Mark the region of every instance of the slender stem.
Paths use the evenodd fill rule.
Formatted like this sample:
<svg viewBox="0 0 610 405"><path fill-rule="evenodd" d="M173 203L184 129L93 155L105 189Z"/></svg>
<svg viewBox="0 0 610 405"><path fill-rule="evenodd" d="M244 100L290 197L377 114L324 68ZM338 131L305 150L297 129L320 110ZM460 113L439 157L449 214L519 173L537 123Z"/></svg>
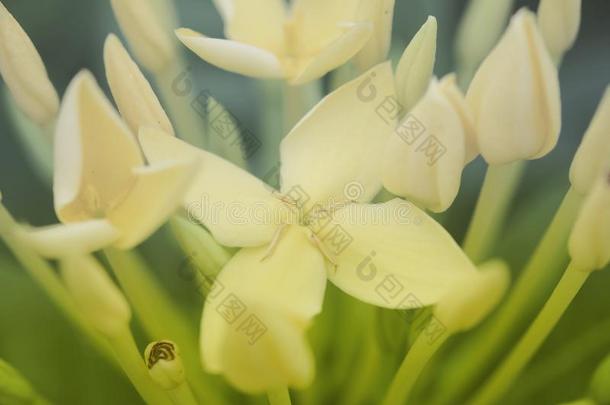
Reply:
<svg viewBox="0 0 610 405"><path fill-rule="evenodd" d="M184 382L174 389L167 392L175 405L197 405L198 403L188 383L189 382Z"/></svg>
<svg viewBox="0 0 610 405"><path fill-rule="evenodd" d="M458 351L452 362L446 365L447 373L437 398L438 403L445 404L451 403L465 392L473 387L475 383L488 369L488 365L494 362L503 347L509 344L526 326L541 307L559 279L567 261L567 241L576 216L582 203L582 197L570 188L563 200L544 236L506 299L495 314L477 331L471 334L462 349Z"/></svg>
<svg viewBox="0 0 610 405"><path fill-rule="evenodd" d="M221 401L208 376L205 375L199 362L199 354L196 331L153 277L152 272L143 259L134 252L128 252L110 248L105 250L106 256L116 277L150 338L154 340L169 339L176 342L184 354L184 360L188 375L198 395L212 402Z"/></svg>
<svg viewBox="0 0 610 405"><path fill-rule="evenodd" d="M19 262L32 278L37 285L44 290L47 295L51 300L78 329L89 339L93 346L99 350L104 356L112 361L113 357L107 343L93 328L78 310L77 306L49 263L42 258L19 240L14 233L18 225L4 206L0 203L0 236L15 256Z"/></svg>
<svg viewBox="0 0 610 405"><path fill-rule="evenodd" d="M555 326L590 274L590 272L578 269L571 263L540 313L525 334L500 366L492 375L476 395L470 404L475 405L494 404L501 397L544 342Z"/></svg>
<svg viewBox="0 0 610 405"><path fill-rule="evenodd" d="M284 126L284 135L286 135L296 124L321 98L321 91L320 82L316 80L308 84L297 86L291 86L287 84L284 84L283 92L284 102L283 110L284 116L283 122Z"/></svg>
<svg viewBox="0 0 610 405"><path fill-rule="evenodd" d="M425 332L420 334L413 345L408 352L394 377L392 382L383 402L383 405L400 405L406 403L420 375L429 361L450 335L449 333L444 333L432 342L430 342L428 337Z"/></svg>
<svg viewBox="0 0 610 405"><path fill-rule="evenodd" d="M291 401L289 392L286 387L281 387L283 388L276 389L267 393L268 400L270 405L291 405Z"/></svg>
<svg viewBox="0 0 610 405"><path fill-rule="evenodd" d="M190 68L185 66L182 60L178 58L173 65L163 71L155 74L155 80L160 93L161 98L168 111L176 130L178 136L193 145L202 148L208 147L205 121L206 112L200 108L196 109L195 106L200 105L205 107L205 103L195 104L201 94L196 93L192 77L190 73Z"/></svg>
<svg viewBox="0 0 610 405"><path fill-rule="evenodd" d="M167 394L157 386L155 384L150 377L146 369L144 361L140 355L132 335L128 328L115 336L108 339L123 370L140 395L148 405L169 405L171 402Z"/></svg>
<svg viewBox="0 0 610 405"><path fill-rule="evenodd" d="M518 161L509 164L496 166L489 166L485 178L479 198L463 245L466 253L475 263L479 263L486 259L497 238L506 218L509 207L526 166L524 161Z"/></svg>

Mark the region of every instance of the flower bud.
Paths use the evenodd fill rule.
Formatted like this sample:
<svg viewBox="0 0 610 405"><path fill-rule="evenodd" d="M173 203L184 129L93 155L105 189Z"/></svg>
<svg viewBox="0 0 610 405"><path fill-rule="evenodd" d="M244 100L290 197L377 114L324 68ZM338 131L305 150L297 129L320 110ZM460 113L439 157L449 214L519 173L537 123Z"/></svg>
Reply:
<svg viewBox="0 0 610 405"><path fill-rule="evenodd" d="M49 79L45 66L33 43L19 24L6 8L0 2L0 72L20 109L32 120L38 124L45 125L53 121L57 114L59 107L59 101L57 93Z"/></svg>
<svg viewBox="0 0 610 405"><path fill-rule="evenodd" d="M581 0L541 0L538 9L538 22L543 37L547 47L552 57L556 61L560 61L566 51L572 47L577 37L580 25L581 17Z"/></svg>
<svg viewBox="0 0 610 405"><path fill-rule="evenodd" d="M369 21L373 21L373 32L370 39L354 58L354 62L361 72L363 72L380 63L386 60L391 45L392 27L392 21L393 17L395 0L380 0L376 1L366 1L360 2L357 14L357 20Z"/></svg>
<svg viewBox="0 0 610 405"><path fill-rule="evenodd" d="M498 260L492 260L481 265L478 271L456 283L451 290L435 307L435 315L442 324L447 328L450 333L454 333L469 330L483 320L498 304L506 291L510 283L510 273L506 264Z"/></svg>
<svg viewBox="0 0 610 405"><path fill-rule="evenodd" d="M610 171L605 171L603 176L598 177L590 193L585 200L572 230L569 241L569 252L573 263L576 268L583 271L591 271L604 268L610 261Z"/></svg>
<svg viewBox="0 0 610 405"><path fill-rule="evenodd" d="M140 127L144 126L158 128L169 134L173 135L174 131L169 119L150 85L136 64L131 58L119 39L111 33L106 40L104 48L104 59L107 79L114 99L121 114L131 129L133 133L138 133Z"/></svg>
<svg viewBox="0 0 610 405"><path fill-rule="evenodd" d="M437 22L435 18L430 16L413 38L405 50L396 68L396 92L400 105L405 113L411 110L417 102L424 94L432 77L436 54Z"/></svg>
<svg viewBox="0 0 610 405"><path fill-rule="evenodd" d="M185 372L178 347L174 342L167 340L152 342L146 347L144 357L152 380L162 388L166 390L171 390L176 388L185 382Z"/></svg>
<svg viewBox="0 0 610 405"><path fill-rule="evenodd" d="M461 175L466 159L465 131L460 115L441 88L438 82L434 79L425 95L408 115L404 117L388 141L383 170L383 184L390 192L413 200L422 206L436 212L442 212L451 205L457 194L461 181ZM420 128L416 132L413 128Z"/></svg>
<svg viewBox="0 0 610 405"><path fill-rule="evenodd" d="M61 273L66 286L79 309L95 328L108 337L116 336L128 328L131 317L131 311L126 299L99 263L90 256L72 256L61 261Z"/></svg>
<svg viewBox="0 0 610 405"><path fill-rule="evenodd" d="M610 163L610 85L606 90L604 95L590 124L584 136L572 162L570 170L570 180L572 185L579 193L584 195L588 193L595 181L602 172Z"/></svg>
<svg viewBox="0 0 610 405"><path fill-rule="evenodd" d="M506 32L498 44L484 61L475 76L467 93L467 100L473 114L480 152L489 164L504 164L525 159L536 159L544 156L554 148L558 139L561 123L560 95L557 71L543 42L532 13L524 9L514 15Z"/></svg>
<svg viewBox="0 0 610 405"><path fill-rule="evenodd" d="M161 9L152 4L150 0L111 0L112 8L121 29L138 61L153 73L162 71L176 58L174 45L170 34L173 27L167 27L166 19L157 12Z"/></svg>

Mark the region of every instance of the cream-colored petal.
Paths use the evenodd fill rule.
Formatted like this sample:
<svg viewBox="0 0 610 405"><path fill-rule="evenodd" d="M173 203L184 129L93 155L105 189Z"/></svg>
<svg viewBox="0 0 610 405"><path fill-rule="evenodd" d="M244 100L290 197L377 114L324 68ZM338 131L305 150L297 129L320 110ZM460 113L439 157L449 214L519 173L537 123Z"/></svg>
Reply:
<svg viewBox="0 0 610 405"><path fill-rule="evenodd" d="M133 168L143 163L137 143L127 127L106 98L89 71L81 71L70 83L63 99L55 134L54 157L54 200L56 213L62 222L73 222L103 216L110 209L120 203L134 181Z"/></svg>
<svg viewBox="0 0 610 405"><path fill-rule="evenodd" d="M282 163L281 170L282 191L286 193L297 187L305 192L312 203L333 199L337 202L349 199L360 201L367 201L373 198L381 187L381 163L385 145L395 126L397 115L392 72L388 62L374 68L328 95L301 120L282 142L280 149Z"/></svg>
<svg viewBox="0 0 610 405"><path fill-rule="evenodd" d="M561 125L561 112L559 86L556 69L543 42L532 13L524 9L518 12L513 18L506 32L498 44L481 65L474 78L467 93L467 100L473 113L481 153L489 164L503 164L518 160L540 158L552 150L557 142Z"/></svg>
<svg viewBox="0 0 610 405"><path fill-rule="evenodd" d="M460 116L439 86L435 79L430 85L428 91L420 101L402 121L392 135L388 143L383 161L383 184L392 193L415 201L421 206L436 212L445 211L453 202L459 190L465 159L465 135Z"/></svg>
<svg viewBox="0 0 610 405"><path fill-rule="evenodd" d="M319 78L330 71L342 65L355 55L364 45L371 36L373 25L369 22L361 22L357 23L350 23L343 26L344 30L331 42L310 57L302 58L298 64L296 70L289 81L293 85L300 85Z"/></svg>
<svg viewBox="0 0 610 405"><path fill-rule="evenodd" d="M570 180L573 187L581 194L587 194L598 177L610 164L610 85L606 90L601 101L575 155L570 170Z"/></svg>
<svg viewBox="0 0 610 405"><path fill-rule="evenodd" d="M415 35L406 48L396 68L396 88L398 99L405 113L409 111L425 93L429 82L432 77L434 65L436 57L437 22L435 17L430 16Z"/></svg>
<svg viewBox="0 0 610 405"><path fill-rule="evenodd" d="M196 175L199 164L197 158L189 161L171 161L159 162L149 166L138 167L133 170L135 179L134 184L122 202L107 213L107 218L121 232L120 239L116 242L116 246L123 249L129 249L140 243L145 239L167 220L170 215L183 203L184 197Z"/></svg>
<svg viewBox="0 0 610 405"><path fill-rule="evenodd" d="M448 292L455 283L476 271L474 265L446 231L424 212L404 200L395 199L383 204L351 204L335 213L334 220L318 232L318 237L325 244L329 255L333 255L338 267L328 269L329 279L338 287L347 293L367 303L388 308L410 308L435 304Z"/></svg>
<svg viewBox="0 0 610 405"><path fill-rule="evenodd" d="M27 34L6 8L0 2L0 72L17 104L25 113L31 119L37 123L43 125L50 123L56 116L59 108L59 101L57 93L49 79L43 62L34 45Z"/></svg>
<svg viewBox="0 0 610 405"><path fill-rule="evenodd" d="M283 0L262 0L257 1L247 0L213 0L224 21L224 30L227 38L261 48L277 54L283 53L285 45L284 40L284 24L286 16L286 8Z"/></svg>
<svg viewBox="0 0 610 405"><path fill-rule="evenodd" d="M361 1L359 5L357 15L358 21L371 21L374 25L372 34L369 40L353 60L356 65L362 72L386 60L390 49L392 33L394 9L395 0L381 0L379 1Z"/></svg>
<svg viewBox="0 0 610 405"><path fill-rule="evenodd" d="M280 386L303 388L312 382L315 368L313 357L304 334L314 316L320 312L326 284L324 260L320 253L309 241L306 229L294 226L285 229L273 253L263 261L268 247L242 249L222 270L207 297L202 319L201 334L202 363L210 372L223 374L237 388L250 392L261 392Z"/></svg>
<svg viewBox="0 0 610 405"><path fill-rule="evenodd" d="M229 40L210 38L189 29L181 28L176 31L176 34L183 44L205 61L222 69L247 76L259 78L276 79L284 77L284 72L280 61L276 55L267 50L247 44Z"/></svg>
<svg viewBox="0 0 610 405"><path fill-rule="evenodd" d="M137 133L141 126L157 127L174 136L174 131L169 119L149 83L129 54L115 35L109 34L106 40L104 48L104 58L107 80L116 103L121 114L133 132Z"/></svg>
<svg viewBox="0 0 610 405"><path fill-rule="evenodd" d="M476 158L479 154L474 120L469 106L466 101L465 96L459 88L457 84L457 80L456 75L452 73L443 77L440 82L440 88L451 103L456 112L459 114L465 134L465 147L466 157L465 164L469 163Z"/></svg>
<svg viewBox="0 0 610 405"><path fill-rule="evenodd" d="M19 229L18 237L38 253L44 257L51 258L60 258L72 255L87 254L101 249L110 245L118 239L119 235L119 231L106 220L91 220L89 221L77 222L69 224L60 224L33 228L27 227L23 227Z"/></svg>
<svg viewBox="0 0 610 405"><path fill-rule="evenodd" d="M577 37L581 21L581 12L582 0L540 0L538 11L538 23L545 42L554 60L558 61L562 58L564 53L572 47Z"/></svg>
<svg viewBox="0 0 610 405"><path fill-rule="evenodd" d="M469 330L482 321L498 304L508 288L510 283L510 272L508 267L503 261L494 260L482 264L477 272L456 282L446 296L441 299L434 310L436 318L452 333Z"/></svg>
<svg viewBox="0 0 610 405"><path fill-rule="evenodd" d="M282 215L289 213L290 209L274 194L273 190L258 179L247 172L213 154L203 151L175 138L167 136L154 129L143 129L140 133L140 143L149 162L157 162L170 159L177 160L200 158L201 162L197 175L183 200L190 218L204 224L219 242L228 246L258 246L271 240L279 224L284 222Z"/></svg>
<svg viewBox="0 0 610 405"><path fill-rule="evenodd" d="M177 57L176 48L171 36L171 27L167 26L168 18L158 14L162 8L151 4L150 0L111 0L112 8L121 29L138 61L148 69L155 72L162 72Z"/></svg>

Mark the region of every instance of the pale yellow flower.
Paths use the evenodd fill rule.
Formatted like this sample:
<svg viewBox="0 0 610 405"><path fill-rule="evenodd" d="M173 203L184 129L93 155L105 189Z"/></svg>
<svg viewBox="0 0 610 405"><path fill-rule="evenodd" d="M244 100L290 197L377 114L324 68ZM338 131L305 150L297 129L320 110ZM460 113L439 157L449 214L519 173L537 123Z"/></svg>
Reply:
<svg viewBox="0 0 610 405"><path fill-rule="evenodd" d="M549 153L556 145L561 127L561 111L559 86L556 67L551 59L537 26L535 16L529 11L523 9L516 13L504 35L479 68L467 92L467 100L473 113L480 152L489 164L503 164L519 160L540 158Z"/></svg>
<svg viewBox="0 0 610 405"><path fill-rule="evenodd" d="M387 98L394 98L394 80L389 62L378 66L324 98L287 136L281 144L281 192L272 190L259 180L220 158L152 130L140 133L141 145L149 161L196 155L203 157L200 172L186 198L185 205L189 210L205 201L205 206L235 207L246 213L238 216L235 209L226 209L226 215L198 217L223 244L243 247L220 272L213 289L209 292L202 319L201 344L203 363L209 371L224 374L232 384L245 391L258 392L280 386L305 387L312 381L314 374L313 357L304 333L321 309L327 279L350 295L370 304L401 309L436 303L457 280L477 270L445 230L422 211L399 198L384 204L368 204L381 188L381 164L388 139L396 124L393 118L378 116L378 103ZM237 305L242 311L239 319L226 318L225 305ZM364 87L376 94L376 100L361 96Z"/></svg>
<svg viewBox="0 0 610 405"><path fill-rule="evenodd" d="M537 14L541 32L550 53L555 61L560 61L565 52L571 48L577 37L580 26L582 0L541 0L539 6Z"/></svg>
<svg viewBox="0 0 610 405"><path fill-rule="evenodd" d="M0 4L0 72L19 108L32 120L41 125L47 125L55 119L59 105L57 93L50 80L43 62L32 41L23 29L1 2Z"/></svg>
<svg viewBox="0 0 610 405"><path fill-rule="evenodd" d="M395 0L379 0L377 1L361 1L357 11L357 19L364 21L372 21L373 25L373 32L370 38L366 44L358 53L354 58L354 64L362 71L368 70L375 65L381 63L386 60L391 44L392 31Z"/></svg>
<svg viewBox="0 0 610 405"><path fill-rule="evenodd" d="M438 212L445 211L453 202L459 190L462 171L465 165L476 156L476 141L470 112L462 94L455 84L455 77L450 74L439 83L433 80L424 96L402 120L390 138L386 150L386 157L383 163L383 182L385 187L394 194L412 199L422 207Z"/></svg>
<svg viewBox="0 0 610 405"><path fill-rule="evenodd" d="M211 38L188 29L177 29L177 36L186 46L207 62L226 70L248 76L260 78L282 78L295 85L305 83L318 78L346 62L362 49L371 36L374 16L364 21L356 15L360 0L341 0L329 2L324 0L295 0L288 9L283 0L214 0L223 19L227 40Z"/></svg>

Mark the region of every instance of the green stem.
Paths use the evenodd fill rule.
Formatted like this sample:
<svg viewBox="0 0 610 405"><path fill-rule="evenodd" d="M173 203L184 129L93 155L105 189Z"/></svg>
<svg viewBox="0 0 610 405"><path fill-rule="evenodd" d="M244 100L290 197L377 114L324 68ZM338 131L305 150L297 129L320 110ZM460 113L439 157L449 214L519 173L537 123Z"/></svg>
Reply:
<svg viewBox="0 0 610 405"><path fill-rule="evenodd" d="M26 271L51 300L78 329L89 339L93 346L99 350L106 358L111 359L113 358L111 351L104 339L97 333L89 323L81 314L72 298L49 263L21 242L15 234L18 225L4 206L0 203L0 236Z"/></svg>
<svg viewBox="0 0 610 405"><path fill-rule="evenodd" d="M507 216L510 205L525 168L525 161L518 161L509 164L496 166L489 166L484 181L474 213L463 246L466 253L475 263L480 263L487 258L496 241Z"/></svg>
<svg viewBox="0 0 610 405"><path fill-rule="evenodd" d="M198 403L188 383L189 382L185 382L181 384L176 388L167 392L175 405L197 405Z"/></svg>
<svg viewBox="0 0 610 405"><path fill-rule="evenodd" d="M483 405L497 403L498 399L503 395L540 347L551 332L584 283L588 278L591 272L579 270L571 263L550 297L539 314L525 334L501 365L492 375L469 404L476 405Z"/></svg>
<svg viewBox="0 0 610 405"><path fill-rule="evenodd" d="M175 341L184 353L185 368L194 388L198 395L214 403L222 403L208 376L205 375L199 362L199 355L197 333L166 293L152 276L152 271L137 253L110 248L105 250L105 254L118 281L133 307L136 314L150 338L154 340L169 339Z"/></svg>
<svg viewBox="0 0 610 405"><path fill-rule="evenodd" d="M113 337L107 338L111 344L117 359L125 373L140 395L148 405L169 405L171 402L167 394L157 386L155 384L150 377L130 331L127 327L125 330Z"/></svg>
<svg viewBox="0 0 610 405"><path fill-rule="evenodd" d="M163 103L167 109L174 125L178 136L193 145L202 148L206 148L208 143L205 122L206 112L200 109L196 109L191 103L200 95L196 93L193 80L189 68L185 66L182 60L179 57L173 64L163 71L155 74L155 80Z"/></svg>
<svg viewBox="0 0 610 405"><path fill-rule="evenodd" d="M432 342L429 341L429 337L424 333L420 334L408 352L394 377L392 382L383 402L383 405L402 405L407 401L419 377L429 361L450 335L449 333L445 333Z"/></svg>
<svg viewBox="0 0 610 405"><path fill-rule="evenodd" d="M442 379L443 383L437 398L440 404L451 403L473 387L477 380L488 371L488 365L494 362L502 348L509 344L523 329L542 305L559 279L567 261L567 243L571 229L582 202L582 197L571 188L564 198L549 227L507 298L494 315L477 331L473 333L446 368L446 378Z"/></svg>
<svg viewBox="0 0 610 405"><path fill-rule="evenodd" d="M291 86L286 83L283 88L283 115L284 113L283 123L284 127L283 136L287 135L289 132L321 98L321 91L320 82L317 80L307 84L299 86Z"/></svg>
<svg viewBox="0 0 610 405"><path fill-rule="evenodd" d="M276 389L268 392L267 394L268 400L270 405L291 405L291 401L289 392L286 387L281 387L283 388Z"/></svg>

